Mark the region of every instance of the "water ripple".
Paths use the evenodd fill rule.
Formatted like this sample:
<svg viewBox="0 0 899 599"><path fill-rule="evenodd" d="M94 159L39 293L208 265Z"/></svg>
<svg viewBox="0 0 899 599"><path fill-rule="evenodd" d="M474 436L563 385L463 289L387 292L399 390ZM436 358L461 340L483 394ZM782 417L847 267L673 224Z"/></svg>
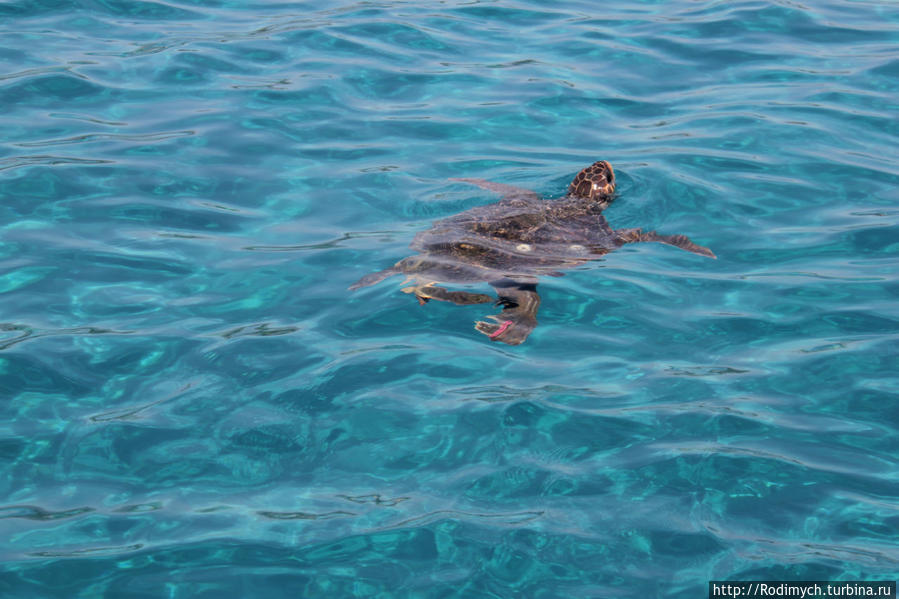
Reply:
<svg viewBox="0 0 899 599"><path fill-rule="evenodd" d="M28 155L26 156L20 156L0 158L0 171L12 170L25 167L40 166L81 165L102 165L115 163L115 160L95 159L47 155Z"/></svg>
<svg viewBox="0 0 899 599"><path fill-rule="evenodd" d="M195 131L177 131L173 132L166 132L143 134L86 134L68 138L47 140L30 142L20 142L12 145L23 147L38 147L84 143L96 141L132 141L147 142L158 141L195 135Z"/></svg>

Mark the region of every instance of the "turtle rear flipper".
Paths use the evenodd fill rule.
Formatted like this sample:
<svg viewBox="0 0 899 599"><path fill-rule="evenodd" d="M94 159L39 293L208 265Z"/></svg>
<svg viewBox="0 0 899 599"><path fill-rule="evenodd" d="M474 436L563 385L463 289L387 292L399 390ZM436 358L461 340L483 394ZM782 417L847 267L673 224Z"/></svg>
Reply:
<svg viewBox="0 0 899 599"><path fill-rule="evenodd" d="M493 298L485 294L481 294L461 291L451 291L439 286L430 283L423 285L416 285L403 288L402 291L406 293L414 293L422 306L429 300L447 301L457 305L468 305L493 302Z"/></svg>
<svg viewBox="0 0 899 599"><path fill-rule="evenodd" d="M364 287L370 286L376 284L389 277L400 273L395 267L392 267L387 269L366 275L350 286L348 289L352 291Z"/></svg>
<svg viewBox="0 0 899 599"><path fill-rule="evenodd" d="M511 345L519 345L526 340L537 324L536 316L540 303L540 297L536 290L536 285L530 284L522 284L514 287L494 285L499 297L496 303L503 306L502 313L486 317L496 322L478 321L474 324L477 331L488 336L491 341L498 341Z"/></svg>

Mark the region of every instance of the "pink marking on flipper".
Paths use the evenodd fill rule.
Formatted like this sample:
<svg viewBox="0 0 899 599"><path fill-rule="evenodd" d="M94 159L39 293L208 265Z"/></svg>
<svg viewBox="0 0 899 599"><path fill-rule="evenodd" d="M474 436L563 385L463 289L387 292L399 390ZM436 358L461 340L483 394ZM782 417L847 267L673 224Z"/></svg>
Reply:
<svg viewBox="0 0 899 599"><path fill-rule="evenodd" d="M493 333L488 336L491 339L495 339L508 329L514 322L510 320L508 320L503 322L501 326Z"/></svg>

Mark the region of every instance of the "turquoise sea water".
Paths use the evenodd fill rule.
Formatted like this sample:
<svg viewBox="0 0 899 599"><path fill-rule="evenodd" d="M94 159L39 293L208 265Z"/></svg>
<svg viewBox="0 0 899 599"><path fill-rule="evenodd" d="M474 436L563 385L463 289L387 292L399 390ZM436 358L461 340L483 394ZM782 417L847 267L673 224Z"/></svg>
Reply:
<svg viewBox="0 0 899 599"><path fill-rule="evenodd" d="M899 575L899 260L899 5L891 1L561 2L258 2L95 0L18 0L0 6L0 596L17 598L472 597L704 597L709 579L896 579ZM685 234L716 251L716 262L660 244L633 244L541 284L540 325L521 347L492 343L471 326L496 308L417 302L400 292L401 278L349 293L350 283L407 255L412 237L434 220L498 199L452 177L480 177L559 196L578 169L601 158L616 166L619 196L605 214L612 225Z"/></svg>

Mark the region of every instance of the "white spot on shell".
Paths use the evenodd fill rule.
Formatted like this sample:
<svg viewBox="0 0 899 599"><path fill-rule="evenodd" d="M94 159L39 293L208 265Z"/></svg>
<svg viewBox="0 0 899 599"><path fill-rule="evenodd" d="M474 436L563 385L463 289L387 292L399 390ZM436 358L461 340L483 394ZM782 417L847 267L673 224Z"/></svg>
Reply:
<svg viewBox="0 0 899 599"><path fill-rule="evenodd" d="M569 249L576 252L580 252L585 251L586 248L582 245L578 244L573 244L569 246Z"/></svg>
<svg viewBox="0 0 899 599"><path fill-rule="evenodd" d="M532 250L532 246L529 244L521 243L516 246L516 250L520 252L529 252Z"/></svg>

